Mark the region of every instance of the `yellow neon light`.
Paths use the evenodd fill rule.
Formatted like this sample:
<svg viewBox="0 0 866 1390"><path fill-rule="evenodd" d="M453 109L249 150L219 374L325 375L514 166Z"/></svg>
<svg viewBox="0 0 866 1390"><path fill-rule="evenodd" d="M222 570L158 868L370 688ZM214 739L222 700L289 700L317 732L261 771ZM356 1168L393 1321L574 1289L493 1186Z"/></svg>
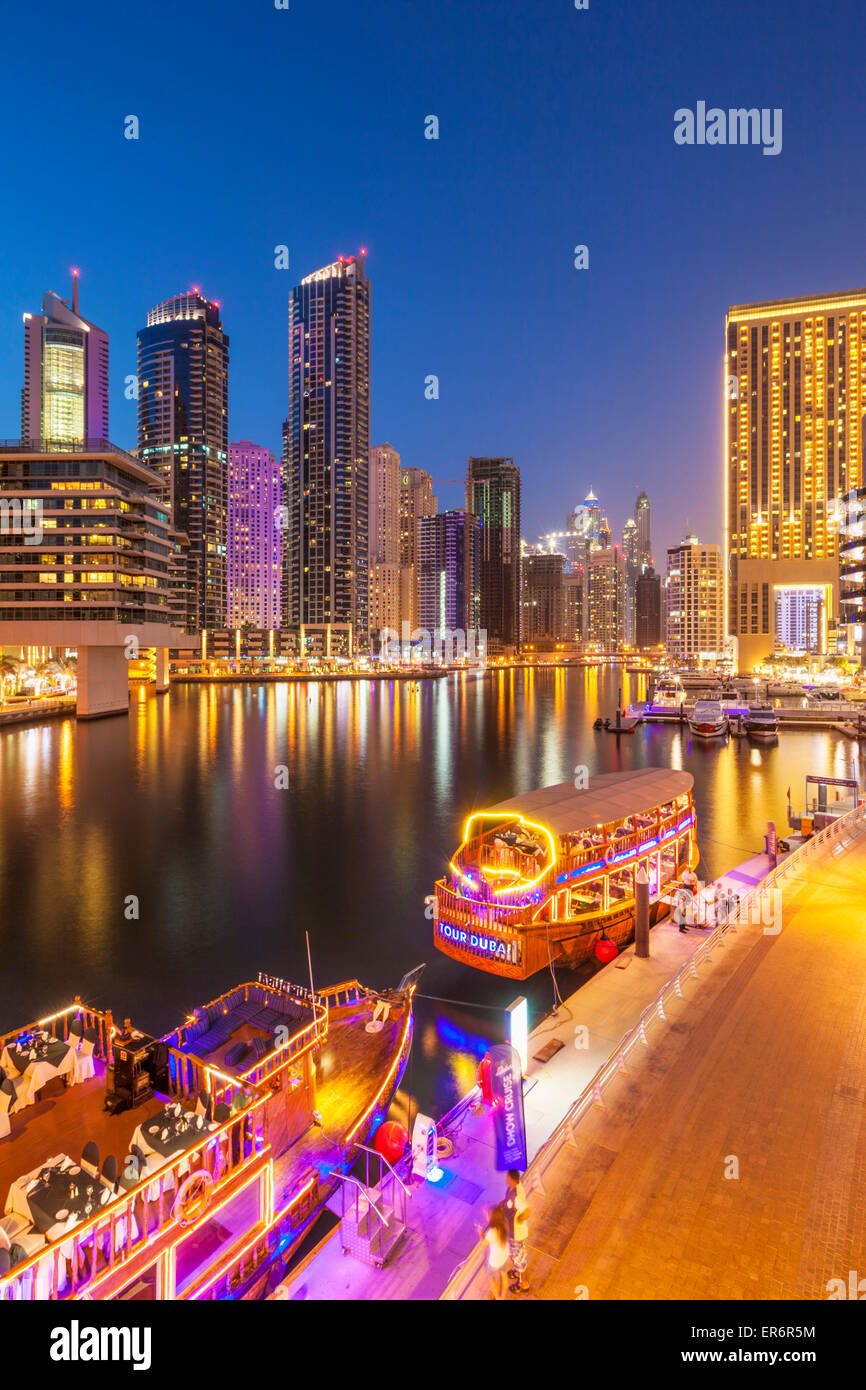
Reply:
<svg viewBox="0 0 866 1390"><path fill-rule="evenodd" d="M520 888L528 890L536 886L557 863L558 855L553 835L546 826L526 820L518 814L508 817L501 812L489 811L473 812L467 819L463 834L463 842L454 857L450 862L451 871L464 881L474 887L471 879L454 861L464 848L469 838L470 827L475 820L492 817L498 820L515 820L524 828L540 832L547 840L550 853L550 862L532 879L525 879L515 870L516 881L506 888L493 889L494 895L505 892L515 892L515 884L519 883Z"/></svg>

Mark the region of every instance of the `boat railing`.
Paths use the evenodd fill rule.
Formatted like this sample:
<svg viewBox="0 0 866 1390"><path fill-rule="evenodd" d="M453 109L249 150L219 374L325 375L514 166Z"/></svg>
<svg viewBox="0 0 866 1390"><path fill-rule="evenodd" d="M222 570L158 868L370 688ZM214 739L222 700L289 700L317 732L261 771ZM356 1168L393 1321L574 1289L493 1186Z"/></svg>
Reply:
<svg viewBox="0 0 866 1390"><path fill-rule="evenodd" d="M0 1282L0 1300L76 1298L85 1292L99 1298L98 1287L155 1241L182 1213L178 1202L183 1183L190 1174L207 1175L204 1180L214 1191L223 1189L241 1170L252 1165L268 1147L268 1092L254 1090L248 1104L206 1134L202 1141L153 1173L144 1175L138 1184L99 1209L94 1216L18 1264Z"/></svg>
<svg viewBox="0 0 866 1390"><path fill-rule="evenodd" d="M317 992L317 998L327 1009L333 1009L350 1006L358 1003L377 994L378 992L361 984L356 978Z"/></svg>
<svg viewBox="0 0 866 1390"><path fill-rule="evenodd" d="M75 1018L80 1019L83 1029L97 1034L93 1054L105 1062L111 1061L111 1046L115 1030L112 1015L83 1004L77 997L74 1002L49 1017L34 1021L10 1031L0 1036L0 1053L8 1044L13 1046L20 1036L30 1034L37 1029L43 1030L59 1041L68 1042L70 1025Z"/></svg>
<svg viewBox="0 0 866 1390"><path fill-rule="evenodd" d="M861 806L834 821L788 855L753 888L739 898L735 910L704 939L694 954L685 960L677 973L668 980L631 1028L627 1031L546 1141L535 1154L522 1181L527 1194L535 1191L544 1196L544 1176L565 1145L576 1146L578 1124L598 1105L602 1105L605 1092L627 1072L627 1061L632 1051L650 1047L650 1031L656 1023L669 1024L664 1005L673 999L684 1000L683 984L699 980L698 966L712 963L713 953L724 947L729 935L754 922L756 906L759 920L763 919L763 908L768 892L809 871L810 865L856 826L866 820L866 806ZM455 1268L440 1298L444 1300L459 1300L465 1297L483 1270L487 1246L477 1241L468 1256Z"/></svg>

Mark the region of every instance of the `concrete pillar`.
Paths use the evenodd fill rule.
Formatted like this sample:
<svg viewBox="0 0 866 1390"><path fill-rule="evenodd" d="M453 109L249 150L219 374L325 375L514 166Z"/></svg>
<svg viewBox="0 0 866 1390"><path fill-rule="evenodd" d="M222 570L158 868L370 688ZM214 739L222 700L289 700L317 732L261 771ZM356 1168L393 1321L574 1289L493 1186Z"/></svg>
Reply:
<svg viewBox="0 0 866 1390"><path fill-rule="evenodd" d="M155 688L157 694L167 693L169 684L169 656L167 648L155 648Z"/></svg>
<svg viewBox="0 0 866 1390"><path fill-rule="evenodd" d="M77 675L77 715L80 720L115 714L129 714L129 694L128 663L123 646L78 646Z"/></svg>
<svg viewBox="0 0 866 1390"><path fill-rule="evenodd" d="M649 882L644 864L640 862L636 875L635 894L636 898L635 935L635 957L647 959L650 955L649 941L650 937L649 906Z"/></svg>

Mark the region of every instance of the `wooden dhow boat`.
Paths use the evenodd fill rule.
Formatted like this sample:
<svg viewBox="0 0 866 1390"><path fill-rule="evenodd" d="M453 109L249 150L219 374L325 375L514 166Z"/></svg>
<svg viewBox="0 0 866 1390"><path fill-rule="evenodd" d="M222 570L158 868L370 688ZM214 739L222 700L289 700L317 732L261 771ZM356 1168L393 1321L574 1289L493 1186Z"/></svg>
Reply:
<svg viewBox="0 0 866 1390"><path fill-rule="evenodd" d="M411 1048L413 997L422 966L390 991L376 992L353 980L317 993L269 976L240 985L192 1013L170 1034L157 1039L77 999L62 1010L0 1038L0 1202L0 1299L197 1300L248 1299L263 1296L361 1151L396 1092ZM391 1182L389 1172L379 1172L380 1186Z"/></svg>
<svg viewBox="0 0 866 1390"><path fill-rule="evenodd" d="M691 775L683 771L651 769L593 776L584 790L568 782L535 790L468 816L462 842L431 897L435 946L446 955L486 972L523 980L555 961L576 967L588 959L603 935L622 946L634 937L635 875L642 866L650 886L650 918L652 925L668 911L666 887L699 861Z"/></svg>

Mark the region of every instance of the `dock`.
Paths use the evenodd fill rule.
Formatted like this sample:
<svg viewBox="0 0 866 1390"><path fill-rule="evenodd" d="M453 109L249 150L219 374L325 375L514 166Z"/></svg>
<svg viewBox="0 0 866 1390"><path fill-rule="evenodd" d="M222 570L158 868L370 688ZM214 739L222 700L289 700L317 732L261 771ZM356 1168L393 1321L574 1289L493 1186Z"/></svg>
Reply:
<svg viewBox="0 0 866 1390"><path fill-rule="evenodd" d="M278 1297L309 1300L438 1299L477 1246L476 1224L485 1224L485 1208L499 1202L504 1194L504 1175L495 1170L493 1123L489 1108L482 1108L476 1087L439 1124L439 1133L454 1142L454 1156L440 1161L444 1177L436 1184L408 1178L405 1163L400 1170L411 1186L406 1233L388 1262L379 1270L344 1254L338 1225L285 1281ZM525 1088L527 1152L530 1163L539 1156L587 1087L665 987L707 943L713 928L680 930L667 919L651 931L649 960L636 959L632 945L567 998L556 1014L546 1018L531 1032ZM770 860L758 854L718 880L739 895L753 890L769 872ZM561 1046L546 1062L538 1056L553 1043ZM339 1212L339 1195L332 1208Z"/></svg>

